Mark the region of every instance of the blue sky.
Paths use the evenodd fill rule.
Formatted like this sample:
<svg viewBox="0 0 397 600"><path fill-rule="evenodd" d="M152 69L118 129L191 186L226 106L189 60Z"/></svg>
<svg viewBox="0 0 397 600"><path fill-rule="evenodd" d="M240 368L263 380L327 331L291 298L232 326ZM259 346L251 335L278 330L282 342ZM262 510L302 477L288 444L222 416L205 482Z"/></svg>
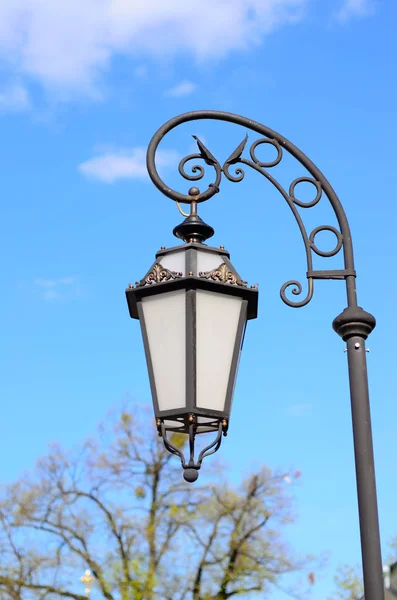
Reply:
<svg viewBox="0 0 397 600"><path fill-rule="evenodd" d="M208 108L244 114L278 131L304 150L330 180L345 207L352 229L358 275L359 304L376 315L379 324L369 341L369 367L382 539L386 553L388 539L397 533L395 510L397 492L395 468L397 409L394 396L397 385L396 352L395 205L396 69L395 29L397 6L390 0L201 0L200 5L179 0L135 2L111 0L62 1L4 0L0 7L0 69L2 314L3 318L0 370L2 482L10 481L32 465L53 440L70 446L92 433L109 408L127 399L145 404L151 401L138 323L130 321L123 291L128 283L143 276L160 245L173 246L172 227L181 220L173 202L161 196L145 175L144 156L149 139L162 123L181 112ZM298 230L281 199L253 172L241 184L224 183L221 193L200 209L203 217L216 229L213 245L225 244L243 278L260 286L259 320L249 324L236 392L230 432L221 451L233 481L259 463L300 469L304 475L297 493L297 521L288 538L301 551L329 553L328 569L314 585L313 598L325 598L332 588L332 572L340 562L358 563L360 555L345 345L331 329L332 320L346 306L342 282L317 282L313 301L300 311L287 308L279 300L279 288L285 280L305 277L305 264ZM178 158L194 149L191 134L199 135L219 160L226 158L247 132L230 124L189 123L163 145L162 170L172 183ZM325 208L312 215L313 227L333 220Z"/></svg>

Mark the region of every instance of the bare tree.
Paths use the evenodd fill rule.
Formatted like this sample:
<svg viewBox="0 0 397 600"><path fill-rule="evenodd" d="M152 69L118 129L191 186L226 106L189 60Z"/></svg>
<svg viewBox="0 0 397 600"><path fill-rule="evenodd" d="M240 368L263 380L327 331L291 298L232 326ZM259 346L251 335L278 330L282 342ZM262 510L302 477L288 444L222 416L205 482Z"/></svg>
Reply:
<svg viewBox="0 0 397 600"><path fill-rule="evenodd" d="M84 599L78 577L88 567L95 577L95 597L111 600L225 600L239 594L266 596L273 586L282 585L283 575L306 570L309 565L307 557L297 558L282 541L283 527L291 520L291 498L285 482L285 472L275 473L264 467L235 489L215 476L205 485L191 485L182 481L179 462L165 450L161 441L153 434L151 425L125 410L101 428L96 440L88 440L76 455L53 446L48 455L39 461L34 472L4 489L0 501L0 593L5 600L52 600L61 598ZM172 443L183 445L182 437L175 436Z"/></svg>
<svg viewBox="0 0 397 600"><path fill-rule="evenodd" d="M363 600L363 588L361 568L359 566L353 567L349 565L341 565L338 569L334 577L334 581L336 589L333 595L327 600Z"/></svg>

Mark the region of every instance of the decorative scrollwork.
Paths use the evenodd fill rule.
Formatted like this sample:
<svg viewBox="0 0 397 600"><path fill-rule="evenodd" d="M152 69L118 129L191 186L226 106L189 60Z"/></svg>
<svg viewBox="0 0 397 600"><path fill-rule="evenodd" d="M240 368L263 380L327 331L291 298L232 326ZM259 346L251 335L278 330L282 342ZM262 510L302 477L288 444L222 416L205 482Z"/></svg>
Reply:
<svg viewBox="0 0 397 600"><path fill-rule="evenodd" d="M222 175L231 182L241 182L245 176L245 171L240 165L248 166L265 177L281 194L290 208L301 232L306 254L307 273L316 273L315 279L346 279L348 302L356 302L355 293L353 252L349 225L343 208L334 190L321 172L305 154L284 137L266 126L241 116L218 111L204 111L183 114L165 123L153 137L148 149L147 158L148 172L155 185L167 196L175 201L189 204L193 201L198 203L206 201L219 191ZM193 136L198 146L199 154L193 154L180 161L179 173L186 179L196 182L204 176L204 168L196 164L191 170L192 174L185 173L185 165L189 160L197 158L201 159L215 170L215 181L209 184L205 190L193 198L171 189L159 178L155 163L155 156L158 145L165 135L180 124L203 119L207 119L230 122L244 127L262 136L253 142L249 150L249 158L244 158L243 154L246 149L248 134L230 155L221 167L219 162L209 150L197 137ZM312 208L318 204L325 195L335 213L338 224L338 229L329 225L317 226L309 236L298 209ZM286 190L269 171L281 162L286 152L298 161L309 174L294 179ZM298 297L302 292L302 285L296 281L289 281L282 286L280 293L282 300L289 306L298 307L306 305L311 299L313 294L313 280L308 274L308 291L305 299L297 303L287 298L286 291L293 285L292 294ZM313 254L323 257L334 257L343 247L344 254L344 269L317 271L313 271ZM315 236L321 231L331 231L336 237L336 246L330 251L319 250L315 242ZM302 183L312 184L315 189L315 197L309 201L303 201L297 197L297 186ZM257 148L263 145L271 145L277 153L273 160L261 161L257 155Z"/></svg>
<svg viewBox="0 0 397 600"><path fill-rule="evenodd" d="M289 287L294 286L291 292L296 296L301 294L303 289L301 283L295 280L288 281L284 283L280 290L280 296L284 303L291 307L295 308L299 308L304 306L308 304L312 298L314 289L313 284L313 280L310 276L308 279L308 291L306 296L302 301L295 302L289 299L286 294L286 291Z"/></svg>
<svg viewBox="0 0 397 600"><path fill-rule="evenodd" d="M224 166L226 165L230 165L235 164L240 161L243 152L245 148L246 144L248 140L248 134L247 134L240 144L237 147L231 154L225 162Z"/></svg>
<svg viewBox="0 0 397 600"><path fill-rule="evenodd" d="M252 161L256 167L263 168L270 168L279 164L283 156L282 149L277 141L272 139L262 138L255 141L251 146L249 151ZM229 181L235 182L239 182L243 180L245 176L244 170L239 167L235 169L235 176L230 173L229 167L238 163L248 164L252 166L250 162L242 159L242 154L245 148L248 138L247 134L243 141L237 147L225 162L222 168L223 173ZM258 145L269 144L276 148L277 152L276 158L272 161L264 162L259 160L255 153L255 151Z"/></svg>
<svg viewBox="0 0 397 600"><path fill-rule="evenodd" d="M235 273L230 270L226 264L227 263L223 263L216 268L206 272L199 272L199 276L206 279L210 279L214 281L218 281L222 283L244 287L247 287L248 283L238 278Z"/></svg>
<svg viewBox="0 0 397 600"><path fill-rule="evenodd" d="M188 174L185 170L185 166L187 162L194 159L198 159L202 158L201 155L196 153L197 154L192 154L187 156L180 161L178 168L180 175L184 178L190 181L197 181L203 178L205 172L204 168L200 165L195 165L191 167L191 172L192 170L193 175ZM198 172L198 175L194 174Z"/></svg>
<svg viewBox="0 0 397 600"><path fill-rule="evenodd" d="M225 163L225 164L222 169L223 173L228 180L234 183L240 182L244 179L245 175L245 174L244 170L239 167L235 169L235 175L232 175L229 170L229 164Z"/></svg>
<svg viewBox="0 0 397 600"><path fill-rule="evenodd" d="M207 194L211 196L218 192L221 179L222 171L220 164L216 159L200 140L196 136L192 136L195 140L201 153L191 154L183 158L179 163L178 170L181 176L185 179L191 181L197 181L202 179L205 174L205 169L200 165L193 165L191 168L192 174L187 173L185 169L186 164L191 160L198 159L204 160L207 165L211 166L215 169L216 177L214 182L209 184ZM201 193L198 197L191 198L191 196L184 197L183 195L176 193L176 197L174 192L168 188L168 193L163 190L162 191L177 201L189 204L191 203L193 198L197 203L203 201Z"/></svg>
<svg viewBox="0 0 397 600"><path fill-rule="evenodd" d="M182 277L182 272L177 272L171 271L163 266L159 263L155 263L151 270L141 281L137 282L136 286L139 287L160 283L166 281L173 280Z"/></svg>
<svg viewBox="0 0 397 600"><path fill-rule="evenodd" d="M235 175L232 175L229 170L230 166L235 164L241 162L241 157L246 145L248 138L247 134L243 140L231 154L225 162L222 168L222 172L229 181L234 182L239 182L243 180L245 176L244 170L239 167L235 169Z"/></svg>

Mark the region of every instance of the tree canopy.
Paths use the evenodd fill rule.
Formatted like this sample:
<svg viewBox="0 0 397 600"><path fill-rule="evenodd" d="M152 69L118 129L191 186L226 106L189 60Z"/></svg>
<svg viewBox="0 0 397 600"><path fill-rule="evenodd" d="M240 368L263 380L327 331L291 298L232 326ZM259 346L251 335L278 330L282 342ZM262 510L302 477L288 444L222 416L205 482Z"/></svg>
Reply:
<svg viewBox="0 0 397 600"><path fill-rule="evenodd" d="M334 577L335 589L336 587L334 594L327 600L361 600L363 595L362 571L360 566L353 567L349 565L341 565L338 569Z"/></svg>
<svg viewBox="0 0 397 600"><path fill-rule="evenodd" d="M364 600L364 590L361 565L352 566L346 564L339 567L334 577L335 590L331 597L327 600ZM388 545L388 552L384 561L384 564L389 565L396 563L397 549L397 536L391 539Z"/></svg>
<svg viewBox="0 0 397 600"><path fill-rule="evenodd" d="M0 596L6 600L51 600L63 598L82 600L86 597L79 577L86 568L90 569L95 579L92 596L109 600L225 600L238 595L267 597L274 586L284 586L286 574L301 573L305 582L312 582L313 576L306 573L312 566L308 557L296 555L284 540L284 529L292 520L291 483L300 473L289 474L264 467L249 476L236 487L231 486L214 470L207 483L191 485L182 480L179 461L166 451L153 429L137 411L123 410L107 420L95 438L87 441L72 453L54 445L32 472L2 490L0 501ZM172 443L183 445L183 439L175 435Z"/></svg>

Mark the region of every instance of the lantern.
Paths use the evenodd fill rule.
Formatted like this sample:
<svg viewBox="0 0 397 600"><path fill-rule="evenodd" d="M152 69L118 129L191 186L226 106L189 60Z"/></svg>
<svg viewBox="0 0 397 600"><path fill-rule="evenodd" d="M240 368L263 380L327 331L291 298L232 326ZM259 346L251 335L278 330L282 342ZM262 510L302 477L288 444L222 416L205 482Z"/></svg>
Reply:
<svg viewBox="0 0 397 600"><path fill-rule="evenodd" d="M218 249L206 245L202 242L214 232L196 215L191 216L174 229L174 234L184 240L185 244L157 251L155 261L142 279L127 289L126 293L130 316L140 321L147 363L157 427L167 449L180 457L186 481L196 481L204 457L215 452L221 444L221 437L227 433L238 366L247 320L257 318L258 286L248 287L231 264L229 254L222 246ZM213 432L215 438L201 452L196 461L194 455L195 438L198 434ZM187 434L189 441L190 455L187 461L181 449L171 442L172 433Z"/></svg>

